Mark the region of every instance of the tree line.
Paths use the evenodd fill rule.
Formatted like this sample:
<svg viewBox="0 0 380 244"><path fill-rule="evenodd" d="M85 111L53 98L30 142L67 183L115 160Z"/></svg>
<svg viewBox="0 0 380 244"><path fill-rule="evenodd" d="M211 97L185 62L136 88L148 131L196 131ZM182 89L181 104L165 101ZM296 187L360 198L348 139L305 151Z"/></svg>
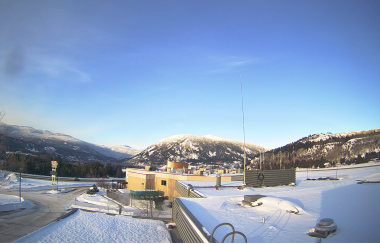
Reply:
<svg viewBox="0 0 380 244"><path fill-rule="evenodd" d="M283 155L281 159L281 165L278 155L274 155L276 159L272 159L272 156L266 155L264 162L261 167L265 170L286 169L297 168L325 168L325 163L329 160L326 160L323 156L319 158L312 159L308 158L297 159L293 160L293 155L289 152L282 152ZM361 164L366 163L372 160L379 158L380 153L374 152L366 153L363 156L359 154L355 157L349 158L340 158L336 161L329 161L331 167L335 167L339 164L344 165L344 164L348 165L353 164ZM252 168L255 168L259 169L259 162L256 160Z"/></svg>
<svg viewBox="0 0 380 244"><path fill-rule="evenodd" d="M106 163L104 164L97 161L93 162L74 163L66 161L59 156L54 157L50 157L31 155L20 153L7 153L0 164L0 169L10 171L17 172L21 171L22 173L42 175L50 175L51 169L51 161L57 161L58 163L57 172L58 176L65 177L92 178L102 178L111 177L122 178L126 176L122 171L123 166L119 164Z"/></svg>

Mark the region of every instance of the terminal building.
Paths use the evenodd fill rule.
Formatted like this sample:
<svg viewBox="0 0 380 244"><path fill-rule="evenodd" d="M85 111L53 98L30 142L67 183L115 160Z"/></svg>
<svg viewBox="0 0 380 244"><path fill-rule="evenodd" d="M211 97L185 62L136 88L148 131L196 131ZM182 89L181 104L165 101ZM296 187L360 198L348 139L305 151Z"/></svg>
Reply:
<svg viewBox="0 0 380 244"><path fill-rule="evenodd" d="M190 174L186 172L188 168L188 164L181 162L174 162L167 160L167 172L159 171L149 171L149 170L129 168L125 169L126 173L126 183L127 189L134 190L151 190L158 191L161 196L167 196L169 200L173 200L173 197L182 197L176 190L176 181L209 181L211 185L216 185L218 175L203 175L204 170L200 169L201 170L190 172L196 174ZM227 181L243 181L243 174L221 174L220 179L222 182Z"/></svg>

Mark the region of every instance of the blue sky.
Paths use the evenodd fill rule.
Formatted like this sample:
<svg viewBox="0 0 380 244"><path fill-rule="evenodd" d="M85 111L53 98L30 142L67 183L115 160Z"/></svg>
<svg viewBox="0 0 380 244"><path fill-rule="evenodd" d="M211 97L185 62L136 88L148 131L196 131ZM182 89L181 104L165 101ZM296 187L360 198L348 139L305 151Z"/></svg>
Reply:
<svg viewBox="0 0 380 244"><path fill-rule="evenodd" d="M3 123L25 125L66 134L93 143L109 145L123 144L142 149L166 137L177 134L212 135L224 138L243 141L239 71L243 87L246 141L257 145L275 148L315 133L341 132L379 128L380 80L380 2L343 0L319 1L220 1L71 1L26 1L0 0L0 107L5 113Z"/></svg>

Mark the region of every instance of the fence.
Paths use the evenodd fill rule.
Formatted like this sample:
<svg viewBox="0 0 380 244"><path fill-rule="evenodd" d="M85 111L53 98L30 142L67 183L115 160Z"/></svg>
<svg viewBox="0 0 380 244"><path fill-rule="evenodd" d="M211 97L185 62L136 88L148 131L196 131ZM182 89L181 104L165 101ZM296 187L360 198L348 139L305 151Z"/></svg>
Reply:
<svg viewBox="0 0 380 244"><path fill-rule="evenodd" d="M175 189L181 196L181 197L198 198L202 198L202 196L198 193L194 191L191 187L184 184L178 181L176 181L175 184Z"/></svg>
<svg viewBox="0 0 380 244"><path fill-rule="evenodd" d="M284 185L288 185L291 183L296 183L296 170L294 169L282 169L278 170L267 170L263 171L259 170L253 170L245 171L246 183L247 186L256 187L265 187Z"/></svg>
<svg viewBox="0 0 380 244"><path fill-rule="evenodd" d="M180 198L175 198L173 202L173 219L176 224L177 228L182 239L184 243L209 243L208 235L204 232L201 224L194 216L186 207L182 202ZM216 242L214 238L212 242Z"/></svg>
<svg viewBox="0 0 380 244"><path fill-rule="evenodd" d="M108 190L107 189L106 196L120 203L125 206L129 206L130 204L130 194L126 193L120 193Z"/></svg>

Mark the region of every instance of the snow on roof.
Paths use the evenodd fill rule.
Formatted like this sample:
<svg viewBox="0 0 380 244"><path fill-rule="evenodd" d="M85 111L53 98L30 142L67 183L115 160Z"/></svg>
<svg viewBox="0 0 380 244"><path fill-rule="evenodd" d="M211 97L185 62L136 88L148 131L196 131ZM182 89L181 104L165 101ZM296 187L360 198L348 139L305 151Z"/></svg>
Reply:
<svg viewBox="0 0 380 244"><path fill-rule="evenodd" d="M102 213L90 213L79 210L71 216L51 224L16 241L16 243L35 243L39 242L46 243L55 243L59 242L64 243L167 243L171 242L171 237L165 225L162 221L153 220L139 219L118 215L112 216Z"/></svg>
<svg viewBox="0 0 380 244"><path fill-rule="evenodd" d="M316 242L315 238L309 236L305 233L312 228L323 218L333 218L338 228L336 232L329 235L325 242L380 242L380 232L377 231L380 212L378 205L380 201L380 184L357 184L358 180L380 180L380 164L369 163L369 167L349 169L310 171L297 172L297 186L285 186L261 188L247 188L243 190L227 188L219 190L203 188L195 188L208 198L182 198L180 199L210 234L218 224L226 222L233 224L236 230L245 234L250 242ZM268 196L257 200L263 205L255 207L249 207L241 205L244 195L253 195L258 194ZM221 242L225 234L231 232L231 228L227 226L217 230L214 236L217 241ZM306 180L306 178L314 178L344 175L348 176L341 180ZM243 238L236 234L234 242L243 242ZM289 210L300 210L299 214L290 213ZM262 222L265 217L265 223Z"/></svg>

